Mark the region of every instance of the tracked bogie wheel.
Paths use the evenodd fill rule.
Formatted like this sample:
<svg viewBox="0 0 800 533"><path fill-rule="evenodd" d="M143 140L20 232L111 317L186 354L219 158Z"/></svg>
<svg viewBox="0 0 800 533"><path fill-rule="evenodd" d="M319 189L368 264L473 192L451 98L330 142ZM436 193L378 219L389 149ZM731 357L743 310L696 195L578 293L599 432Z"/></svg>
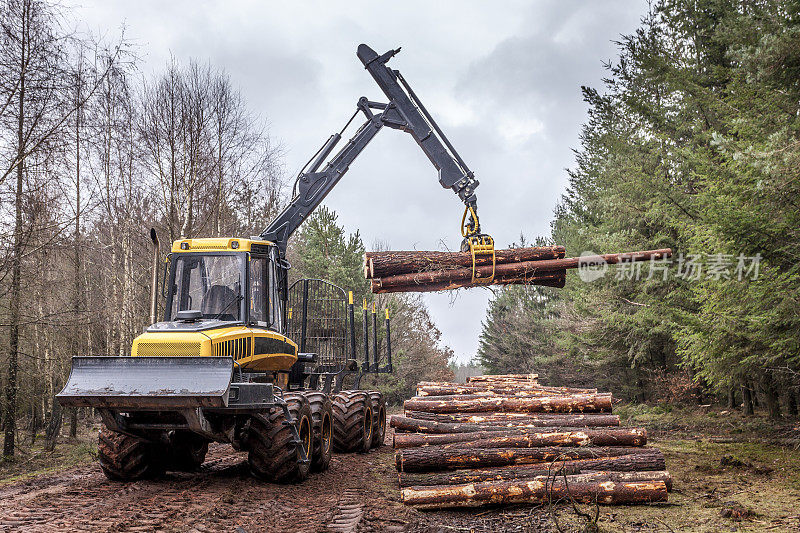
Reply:
<svg viewBox="0 0 800 533"><path fill-rule="evenodd" d="M190 432L180 432L173 436L170 446L168 457L167 470L190 472L199 469L205 460L206 455L208 451L208 441L200 436Z"/></svg>
<svg viewBox="0 0 800 533"><path fill-rule="evenodd" d="M370 449L372 442L373 425L372 402L366 391L344 391L335 395L332 400L333 404L334 433L334 448L341 452L366 452Z"/></svg>
<svg viewBox="0 0 800 533"><path fill-rule="evenodd" d="M117 481L130 481L155 477L164 473L163 451L155 444L146 440L110 430L103 426L98 437L98 455L100 466L107 478Z"/></svg>
<svg viewBox="0 0 800 533"><path fill-rule="evenodd" d="M304 393L309 402L312 414L313 428L313 449L311 465L311 469L318 472L327 470L329 466L332 454L333 444L333 420L332 403L330 397L325 393L317 391L310 391Z"/></svg>
<svg viewBox="0 0 800 533"><path fill-rule="evenodd" d="M313 460L312 444L313 438L313 426L311 408L305 396L300 393L285 393L283 399L287 402L289 410L300 438L300 443L296 442L291 428L287 422L282 408L273 408L269 413L253 415L249 421L247 444L249 450L248 459L250 469L254 476L267 481L281 483L293 483L302 481L307 478L310 470L310 461L302 461L301 447L305 450L307 458Z"/></svg>
<svg viewBox="0 0 800 533"><path fill-rule="evenodd" d="M386 430L386 402L381 392L377 391L368 391L371 400L374 419L373 424L373 435L371 447L376 448L384 445Z"/></svg>

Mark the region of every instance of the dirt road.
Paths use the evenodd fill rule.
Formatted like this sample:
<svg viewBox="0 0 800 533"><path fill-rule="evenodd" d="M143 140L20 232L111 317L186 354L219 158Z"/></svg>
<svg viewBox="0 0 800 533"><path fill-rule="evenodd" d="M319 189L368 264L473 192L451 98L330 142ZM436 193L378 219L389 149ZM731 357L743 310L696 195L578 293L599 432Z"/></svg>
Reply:
<svg viewBox="0 0 800 533"><path fill-rule="evenodd" d="M366 455L335 455L329 471L315 475L301 485L283 486L259 482L248 475L245 453L234 452L229 446L213 445L206 462L199 473L185 474L170 473L162 479L123 484L107 480L96 464L85 465L0 488L0 527L5 530L48 531L231 531L238 529L246 531L353 531L364 522L376 520L375 529L402 531L402 523L383 522L370 510L371 502L363 481L372 482L373 470L379 456L392 453L387 446Z"/></svg>
<svg viewBox="0 0 800 533"><path fill-rule="evenodd" d="M454 523L468 530L472 519L469 513L422 513L406 508L400 503L391 448L387 445L365 454L335 454L329 470L312 476L301 485L275 485L254 480L248 473L246 454L234 452L230 446L213 444L201 471L194 473L170 473L161 479L128 483L113 482L106 479L97 464L86 464L23 481L0 486L0 531L50 532L59 531L99 531L116 532L135 531L216 532L220 531L253 532L435 532L452 530ZM391 434L387 434L387 443L391 443Z"/></svg>

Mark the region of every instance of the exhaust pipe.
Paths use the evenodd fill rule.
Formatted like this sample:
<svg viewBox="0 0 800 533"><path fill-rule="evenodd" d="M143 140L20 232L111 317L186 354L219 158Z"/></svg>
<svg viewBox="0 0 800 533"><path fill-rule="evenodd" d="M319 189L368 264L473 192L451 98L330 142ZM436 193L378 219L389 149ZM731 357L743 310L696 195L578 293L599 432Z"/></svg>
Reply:
<svg viewBox="0 0 800 533"><path fill-rule="evenodd" d="M153 254L152 273L151 284L150 307L150 324L156 323L157 307L158 270L159 262L159 240L155 228L150 228L150 237L153 244Z"/></svg>

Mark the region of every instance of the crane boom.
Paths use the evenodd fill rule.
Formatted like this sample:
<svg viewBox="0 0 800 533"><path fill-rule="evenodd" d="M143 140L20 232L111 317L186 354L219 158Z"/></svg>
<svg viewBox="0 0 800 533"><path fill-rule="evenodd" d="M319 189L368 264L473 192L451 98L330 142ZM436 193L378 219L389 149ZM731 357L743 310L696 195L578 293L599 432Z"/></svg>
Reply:
<svg viewBox="0 0 800 533"><path fill-rule="evenodd" d="M366 44L360 44L356 54L389 100L385 103L371 101L364 97L360 98L351 121L361 112L366 120L342 149L319 171L320 167L340 141L342 132L332 135L298 175L292 201L270 224L259 237L277 243L281 253L285 252L289 237L324 199L347 171L354 160L384 126L405 131L411 135L437 170L440 183L443 187L452 189L467 207L470 217L466 235L480 234L475 190L479 183L405 80L399 71L390 69L386 64L401 49L391 50L380 56Z"/></svg>

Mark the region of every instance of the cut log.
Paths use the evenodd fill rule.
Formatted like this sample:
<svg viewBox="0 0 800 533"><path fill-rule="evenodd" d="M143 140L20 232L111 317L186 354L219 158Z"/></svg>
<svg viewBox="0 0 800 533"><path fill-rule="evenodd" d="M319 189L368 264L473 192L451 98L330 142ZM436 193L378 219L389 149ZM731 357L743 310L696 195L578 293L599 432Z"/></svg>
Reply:
<svg viewBox="0 0 800 533"><path fill-rule="evenodd" d="M664 471L666 467L663 454L656 449L650 447L651 452L605 458L593 459L559 461L555 463L547 463L479 469L465 469L441 472L412 473L398 472L399 483L401 487L428 485L453 485L478 482L501 481L510 481L533 478L544 475L549 475L562 469L568 474L597 471L639 472L656 471ZM667 487L671 490L672 483L670 479Z"/></svg>
<svg viewBox="0 0 800 533"><path fill-rule="evenodd" d="M538 382L538 374L532 373L528 374L503 374L485 375L471 376L467 377L467 383L484 382L505 381L524 382L522 383Z"/></svg>
<svg viewBox="0 0 800 533"><path fill-rule="evenodd" d="M560 413L462 413L443 414L415 411L406 411L405 417L421 420L449 423L467 423L489 425L524 425L541 423L538 427L570 426L577 427L596 427L619 426L619 417L613 414L591 413L576 413L570 414Z"/></svg>
<svg viewBox="0 0 800 533"><path fill-rule="evenodd" d="M405 274L392 277L397 279L395 283L389 286L384 285L382 280L389 278L376 278L371 280L371 290L374 294L416 292L434 292L466 288L487 286L486 283L473 282L471 276L435 283L422 283L411 278L412 274ZM565 287L566 271L556 271L554 272L546 272L533 276L496 276L491 284L498 285L523 284L560 288ZM401 282L399 278L405 277L407 283Z"/></svg>
<svg viewBox="0 0 800 533"><path fill-rule="evenodd" d="M430 401L425 399L412 399L404 401L404 409L409 410L438 413L463 413L508 412L529 413L548 412L563 413L582 412L593 413L612 412L612 399L611 394L595 394L591 395L529 397L493 397L459 400Z"/></svg>
<svg viewBox="0 0 800 533"><path fill-rule="evenodd" d="M520 503L540 504L571 498L579 503L626 504L661 502L668 500L666 484L662 481L630 481L594 480L600 476L590 474L578 474L565 483L563 478L556 480L536 479L528 481L479 483L449 486L413 487L402 489L401 498L405 504L422 509L437 509Z"/></svg>
<svg viewBox="0 0 800 533"><path fill-rule="evenodd" d="M473 383L471 384L457 384L437 382L420 382L417 387L417 395L421 396L434 395L450 395L484 393L494 393L495 395L512 394L527 392L537 395L549 393L553 395L594 394L598 393L597 389L570 388L564 387L545 387L536 385L518 384L520 385L504 384Z"/></svg>
<svg viewBox="0 0 800 533"><path fill-rule="evenodd" d="M568 269L574 269L584 264L604 262L610 264L616 264L622 262L635 262L662 259L671 255L671 249L663 249L647 251L601 255L597 256L515 262L484 266L476 266L474 276L481 278L489 278L494 273L495 278L519 279L522 284L530 280L535 283L538 277L546 273L560 273ZM372 285L373 293L376 289L384 290L400 286L406 287L415 285L422 286L446 283L455 283L465 280L472 280L474 270L470 267L444 270L433 270L421 272L415 272L372 278Z"/></svg>
<svg viewBox="0 0 800 533"><path fill-rule="evenodd" d="M466 447L483 447L488 448L509 447L513 448L524 447L559 446L563 447L580 446L644 446L647 441L646 430L641 428L610 428L608 429L587 429L571 431L536 431L524 430L502 431L481 431L470 433L432 434L394 434L393 445L395 449L423 446L448 444Z"/></svg>
<svg viewBox="0 0 800 533"><path fill-rule="evenodd" d="M651 453L652 448L618 447L576 447L572 448L550 447L528 448L470 448L443 446L429 446L396 450L396 470L407 472L419 472L513 465L518 464L532 464L564 460L589 459L646 453Z"/></svg>
<svg viewBox="0 0 800 533"><path fill-rule="evenodd" d="M521 419L494 420L487 422L445 422L406 417L398 415L392 415L390 419L390 425L398 431L404 432L439 434L498 430L502 431L511 428L540 428L544 427L561 428L602 427L619 426L620 421L618 415L597 415L585 414L566 417L546 417L542 415L531 416Z"/></svg>
<svg viewBox="0 0 800 533"><path fill-rule="evenodd" d="M545 468L541 470L537 470L535 475L519 477L512 479L504 479L500 477L480 481L476 480L453 483L446 476L453 478L452 473L441 474L437 473L425 474L413 474L399 473L399 480L400 488L467 484L479 482L493 482L498 483L525 480L563 480L565 474L570 483L582 479L586 481L640 482L653 481L659 481L664 482L668 492L672 492L673 482L672 477L667 470L653 471L634 471L630 472L610 471L587 472L570 467L562 469L560 466L556 468ZM446 481L442 483L429 483L428 480L441 480ZM417 484L407 484L415 480L422 481Z"/></svg>
<svg viewBox="0 0 800 533"><path fill-rule="evenodd" d="M364 254L364 270L367 278L374 278L388 276L403 273L447 269L472 266L472 258L469 252L409 251L384 251L382 252L368 252ZM498 264L561 258L565 257L565 248L561 246L550 247L530 247L495 250L495 260ZM491 265L492 261L491 257L476 256L476 265Z"/></svg>

